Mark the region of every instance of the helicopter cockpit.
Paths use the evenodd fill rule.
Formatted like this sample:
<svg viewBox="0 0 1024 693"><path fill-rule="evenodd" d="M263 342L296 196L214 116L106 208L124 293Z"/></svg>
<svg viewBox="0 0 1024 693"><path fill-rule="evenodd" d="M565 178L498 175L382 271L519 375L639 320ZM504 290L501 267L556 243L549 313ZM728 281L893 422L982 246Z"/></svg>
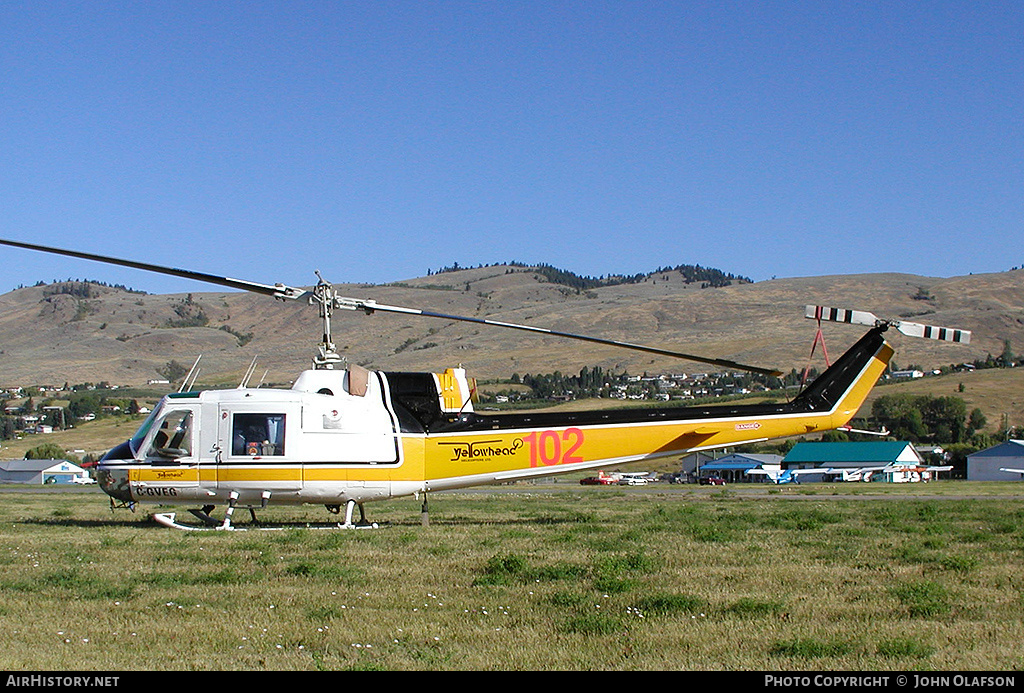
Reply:
<svg viewBox="0 0 1024 693"><path fill-rule="evenodd" d="M194 416L191 409L168 409L167 403L170 396L165 396L158 403L129 440L111 449L99 462L97 473L100 488L113 498L126 502L133 502L130 490L130 465L149 459L159 465L175 465L193 456L194 446L193 432Z"/></svg>

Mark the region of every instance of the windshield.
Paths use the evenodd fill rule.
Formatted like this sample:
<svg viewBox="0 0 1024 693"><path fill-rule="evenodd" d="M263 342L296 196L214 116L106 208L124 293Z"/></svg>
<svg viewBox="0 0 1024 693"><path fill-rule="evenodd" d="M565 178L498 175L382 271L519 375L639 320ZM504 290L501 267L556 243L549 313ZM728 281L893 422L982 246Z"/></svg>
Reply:
<svg viewBox="0 0 1024 693"><path fill-rule="evenodd" d="M153 424L156 420L159 412L161 412L165 404L166 398L162 398L129 441L133 455L137 454L145 438Z"/></svg>

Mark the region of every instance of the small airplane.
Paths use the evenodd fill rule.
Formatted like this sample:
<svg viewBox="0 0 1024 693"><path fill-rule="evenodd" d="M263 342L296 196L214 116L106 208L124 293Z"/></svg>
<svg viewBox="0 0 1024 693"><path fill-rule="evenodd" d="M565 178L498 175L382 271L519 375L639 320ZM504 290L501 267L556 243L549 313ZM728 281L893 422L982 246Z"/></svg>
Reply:
<svg viewBox="0 0 1024 693"><path fill-rule="evenodd" d="M1024 475L1024 469L1004 468L1000 468L999 471L1010 473L1015 473L1019 474Z"/></svg>
<svg viewBox="0 0 1024 693"><path fill-rule="evenodd" d="M579 483L582 485L616 485L619 480L619 474L615 473L607 473L602 470L600 470L596 476L591 476L581 479Z"/></svg>
<svg viewBox="0 0 1024 693"><path fill-rule="evenodd" d="M371 371L343 359L334 345L331 327L335 310L412 315L513 329L680 358L729 369L779 375L777 371L665 349L530 326L382 304L373 300L342 297L320 275L313 289L259 283L70 250L0 239L0 245L90 260L189 279L286 300L302 300L318 307L324 335L310 368L299 375L289 390L247 386L245 379L236 389L176 392L164 396L130 439L112 449L99 461L95 475L114 506L134 509L137 503L200 505L188 510L202 522L199 526L179 523L174 512L153 515L160 524L179 529L236 529L231 518L238 507L248 509L257 528L256 510L273 505L319 504L344 519L337 528L376 527L365 518L366 502L402 497L423 497L423 518L426 514L428 493L590 470L832 429L849 423L895 353L883 334L892 326L903 334L966 343L970 332L873 319L869 330L823 373L788 402L543 413L484 414L473 410L474 382L460 366L433 373ZM867 321L869 313L807 307L820 320ZM226 507L222 521L209 515L218 505Z"/></svg>
<svg viewBox="0 0 1024 693"><path fill-rule="evenodd" d="M780 470L755 468L746 471L747 475L766 476L775 484L800 483L799 476L806 474L821 474L823 470L819 469L788 469Z"/></svg>
<svg viewBox="0 0 1024 693"><path fill-rule="evenodd" d="M935 477L936 473L953 470L951 465L938 466L918 465L886 465L882 466L855 468L830 468L814 470L829 476L834 476L845 482L869 482L879 480L889 474L892 481L896 483L905 482L928 481Z"/></svg>
<svg viewBox="0 0 1024 693"><path fill-rule="evenodd" d="M884 437L891 435L887 428L883 427L880 431L874 431L863 429L854 428L849 425L837 427L836 430L851 433L856 433L864 435L868 435Z"/></svg>

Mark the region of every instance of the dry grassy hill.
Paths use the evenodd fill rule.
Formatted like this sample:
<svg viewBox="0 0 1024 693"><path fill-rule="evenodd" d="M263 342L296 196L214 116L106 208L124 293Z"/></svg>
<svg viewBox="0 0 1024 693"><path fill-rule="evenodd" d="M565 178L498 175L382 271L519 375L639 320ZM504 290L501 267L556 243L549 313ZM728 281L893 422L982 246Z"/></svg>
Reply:
<svg viewBox="0 0 1024 693"><path fill-rule="evenodd" d="M1024 270L945 279L895 274L795 278L703 289L673 273L651 275L645 282L580 291L546 281L537 273L520 267L496 266L441 273L386 285L338 285L341 294L391 304L520 323L634 342L787 370L806 366L816 325L802 316L807 303L869 310L878 314L973 330L971 345L957 345L893 336L898 365L918 364L929 368L1002 353L1006 339L1016 353L1024 350ZM155 377L172 358L187 366L203 354L201 384L237 383L253 358L258 357L257 378L266 373L266 382L288 383L309 364L321 331L315 308L244 293L197 291L191 294L147 295L92 284L86 297L64 293L58 284L20 289L0 296L0 386L92 382L137 385ZM394 370L434 370L460 363L478 378L504 378L514 373L575 372L585 365L638 372L704 372L705 366L556 338L428 318L340 312L334 320L334 340L349 360L370 367ZM823 329L829 355L835 357L864 331L859 327L828 324ZM815 366L824 365L819 350ZM204 326L180 326L205 321Z"/></svg>
<svg viewBox="0 0 1024 693"><path fill-rule="evenodd" d="M497 266L437 274L379 286L337 286L342 294L391 304L534 325L646 344L788 370L806 367L817 325L802 317L806 303L831 305L973 330L971 345L931 342L891 334L899 367L915 364L928 368L1001 354L1008 339L1015 354L1024 352L1024 270L944 279L892 274L798 278L703 289L671 273L654 275L641 283L579 291L548 282L525 268ZM254 356L258 356L257 378L288 385L299 371L308 367L321 331L315 308L244 293L198 291L192 294L148 295L92 284L87 288L52 285L20 289L0 296L0 386L97 382L141 386L173 359L187 366L202 354L200 385L237 384ZM391 370L435 370L462 363L477 378L507 378L511 373L576 372L583 366L639 372L703 372L709 367L562 339L435 319L342 312L335 317L335 342L351 362ZM1002 424L1024 425L1024 368L949 375L878 387L871 397L896 392L959 396L986 413L989 431ZM101 451L122 440L136 423L107 422L57 434L65 448ZM864 332L861 327L825 324L822 331L832 359ZM825 365L819 348L812 365ZM10 448L4 454L20 456L25 450Z"/></svg>

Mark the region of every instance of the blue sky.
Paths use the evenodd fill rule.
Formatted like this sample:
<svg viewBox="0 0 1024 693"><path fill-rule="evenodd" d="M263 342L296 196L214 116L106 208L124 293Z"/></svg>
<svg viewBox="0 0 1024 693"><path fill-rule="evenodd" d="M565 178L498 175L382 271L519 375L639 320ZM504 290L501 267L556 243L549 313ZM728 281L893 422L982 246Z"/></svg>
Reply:
<svg viewBox="0 0 1024 693"><path fill-rule="evenodd" d="M0 236L271 283L312 284L317 268L331 281L381 283L419 276L444 265L541 261L588 276L641 272L676 264L700 264L759 279L894 271L936 276L1002 271L1024 264L1024 4L1017 2L255 2L5 2L0 13ZM3 248L4 291L42 279L94 278L155 292L205 290L189 282Z"/></svg>

